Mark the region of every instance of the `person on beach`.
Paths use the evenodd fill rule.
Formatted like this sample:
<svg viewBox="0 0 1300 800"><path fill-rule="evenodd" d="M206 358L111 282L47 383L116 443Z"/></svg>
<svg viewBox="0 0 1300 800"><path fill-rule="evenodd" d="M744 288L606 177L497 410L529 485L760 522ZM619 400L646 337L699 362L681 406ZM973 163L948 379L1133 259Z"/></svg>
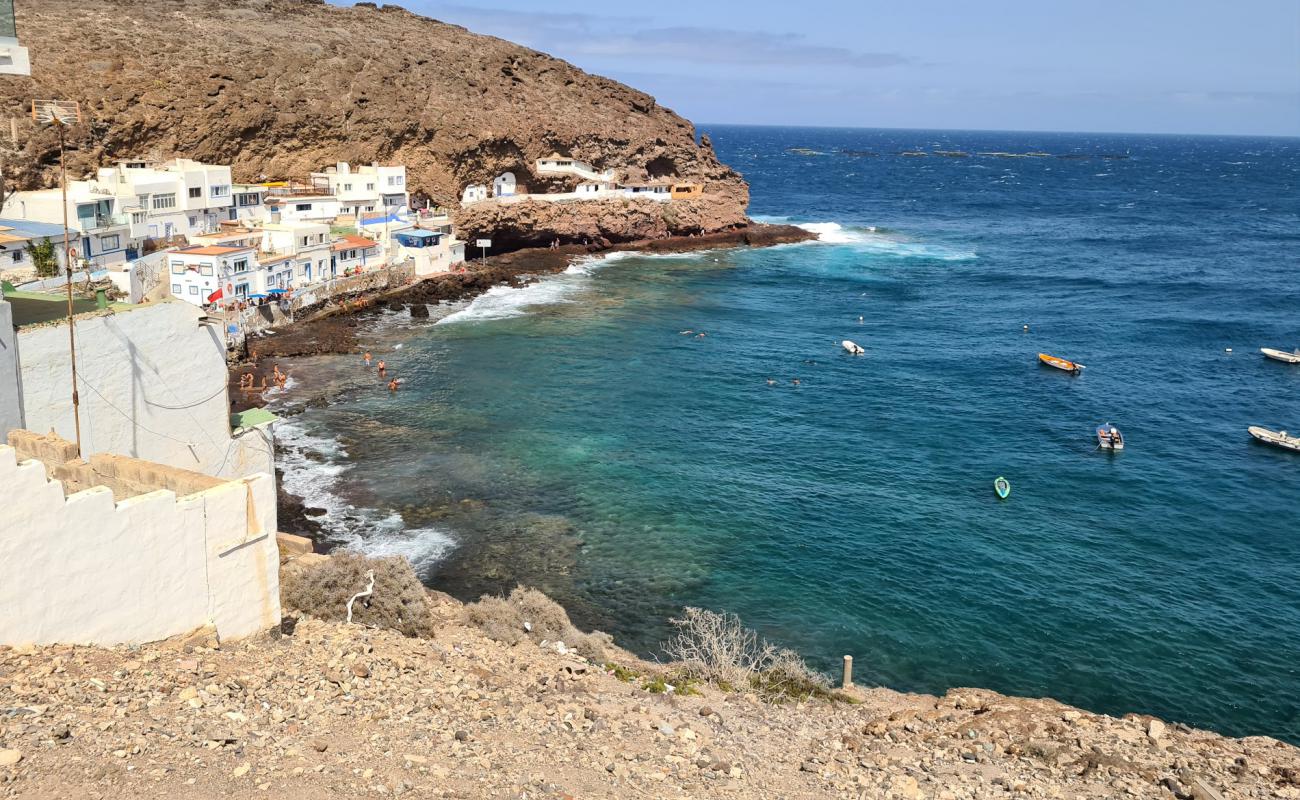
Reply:
<svg viewBox="0 0 1300 800"><path fill-rule="evenodd" d="M364 361L366 366L370 366L372 361L372 355L368 350L364 355Z"/></svg>

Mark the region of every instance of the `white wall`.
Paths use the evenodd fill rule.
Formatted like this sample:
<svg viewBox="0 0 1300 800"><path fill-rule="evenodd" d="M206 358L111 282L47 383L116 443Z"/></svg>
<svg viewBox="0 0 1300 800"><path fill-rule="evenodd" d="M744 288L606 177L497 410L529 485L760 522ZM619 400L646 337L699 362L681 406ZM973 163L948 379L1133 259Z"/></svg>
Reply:
<svg viewBox="0 0 1300 800"><path fill-rule="evenodd" d="M21 400L18 379L18 365L16 337L12 322L12 307L0 298L0 435L9 430L22 426Z"/></svg>
<svg viewBox="0 0 1300 800"><path fill-rule="evenodd" d="M46 480L46 466L36 460L18 463L15 449L0 445L0 570L0 645L64 643L106 645L155 641L213 623L221 640L242 638L277 625L280 619L274 479L264 473L180 498L165 489L115 502L111 491L102 485L65 498L60 482Z"/></svg>
<svg viewBox="0 0 1300 800"><path fill-rule="evenodd" d="M221 477L235 477L261 472L273 473L272 445L265 431L250 431L233 440L230 435L224 333L219 325L200 325L201 310L182 301L166 300L123 312L78 316L76 330L83 455L104 452L117 453ZM75 435L71 403L67 325L49 324L22 328L17 334L25 428L43 432L52 430L70 441Z"/></svg>

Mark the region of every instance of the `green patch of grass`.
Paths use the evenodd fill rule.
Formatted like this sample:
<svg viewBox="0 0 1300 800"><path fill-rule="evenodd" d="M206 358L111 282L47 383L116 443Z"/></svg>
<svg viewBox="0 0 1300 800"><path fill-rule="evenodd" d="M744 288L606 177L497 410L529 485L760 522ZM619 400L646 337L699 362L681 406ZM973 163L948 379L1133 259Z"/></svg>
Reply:
<svg viewBox="0 0 1300 800"><path fill-rule="evenodd" d="M765 699L773 702L796 701L803 701L814 698L834 701L843 699L843 695L828 688L825 684L801 674L795 674L779 669L770 669L759 673L751 679L752 688Z"/></svg>
<svg viewBox="0 0 1300 800"><path fill-rule="evenodd" d="M604 665L605 670L611 673L618 679L623 682L627 683L631 682L638 677L638 673L632 670L617 664L611 662Z"/></svg>

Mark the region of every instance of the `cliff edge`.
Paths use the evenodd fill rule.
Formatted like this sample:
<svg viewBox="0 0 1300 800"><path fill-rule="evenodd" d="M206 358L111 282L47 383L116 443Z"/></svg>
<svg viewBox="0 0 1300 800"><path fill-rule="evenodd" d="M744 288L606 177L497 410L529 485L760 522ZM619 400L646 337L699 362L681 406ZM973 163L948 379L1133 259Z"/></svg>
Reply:
<svg viewBox="0 0 1300 800"><path fill-rule="evenodd" d="M69 175L77 177L120 158L180 156L232 165L236 181L300 178L338 161L400 163L408 167L408 189L443 205L457 206L463 188L512 171L525 192L570 189L552 177L536 175L536 160L557 152L618 173L622 181L677 180L699 183L705 192L690 215L698 230L719 230L747 224L748 187L739 174L718 161L706 136L698 142L693 125L646 94L537 51L417 15L396 6L365 3L346 8L311 0L109 0L90 4L64 0L18 0L17 25L32 54L32 78L11 78L0 84L0 105L19 122L18 141L5 143L5 177L11 189L51 187L57 179L57 141L52 131L39 129L27 117L31 97L80 100L86 120L70 132ZM613 240L642 237L613 230Z"/></svg>

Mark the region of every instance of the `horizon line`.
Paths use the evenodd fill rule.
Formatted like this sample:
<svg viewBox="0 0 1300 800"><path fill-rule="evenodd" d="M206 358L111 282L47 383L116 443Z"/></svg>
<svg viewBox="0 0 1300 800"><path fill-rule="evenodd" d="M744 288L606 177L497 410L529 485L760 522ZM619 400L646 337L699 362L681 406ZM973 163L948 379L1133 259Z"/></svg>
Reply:
<svg viewBox="0 0 1300 800"><path fill-rule="evenodd" d="M961 128L846 125L801 125L772 123L714 122L691 122L696 128L721 126L767 128L787 128L817 130L911 131L958 133L1068 134L1073 135L1145 136L1225 138L1247 138L1300 140L1300 134L1221 133L1120 131L1039 129Z"/></svg>

